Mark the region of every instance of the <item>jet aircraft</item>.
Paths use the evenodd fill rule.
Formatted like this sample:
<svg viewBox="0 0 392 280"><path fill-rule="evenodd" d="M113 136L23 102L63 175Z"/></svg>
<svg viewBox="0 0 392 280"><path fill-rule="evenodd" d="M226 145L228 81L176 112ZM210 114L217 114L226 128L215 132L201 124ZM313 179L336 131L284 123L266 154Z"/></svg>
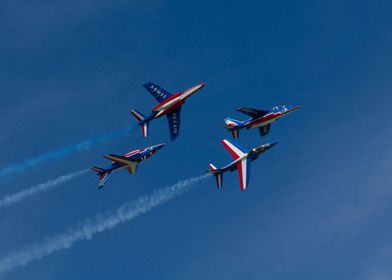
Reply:
<svg viewBox="0 0 392 280"><path fill-rule="evenodd" d="M112 171L123 169L127 169L130 174L135 174L136 170L139 163L149 158L153 155L159 150L165 146L163 142L162 144L155 145L144 149L139 149L128 153L123 156L115 155L111 154L103 156L105 158L112 161L110 165L106 168L102 168L94 166L90 169L96 172L99 177L98 187L102 188L108 179Z"/></svg>
<svg viewBox="0 0 392 280"><path fill-rule="evenodd" d="M165 115L167 116L171 138L172 142L179 135L180 123L180 117L182 105L185 103L186 99L204 87L204 83L199 84L181 93L172 94L167 91L161 87L153 83L150 82L143 85L143 87L160 103L151 109L152 112L150 116L146 117L142 114L135 110L131 110L132 115L138 120L142 130L142 134L145 139L148 135L148 128L150 121L161 117Z"/></svg>
<svg viewBox="0 0 392 280"><path fill-rule="evenodd" d="M250 150L244 148L226 139L221 141L224 146L229 152L233 156L234 161L227 165L221 168L216 168L213 164L209 164L209 168L207 172L211 173L215 176L217 187L220 188L222 187L223 177L223 173L230 171L238 170L240 185L240 190L243 191L247 188L249 182L250 168L250 163L258 158L260 154L268 150L277 144L277 142L269 143L264 144L258 147L254 148Z"/></svg>
<svg viewBox="0 0 392 280"><path fill-rule="evenodd" d="M276 106L271 110L261 110L250 108L240 108L236 110L251 117L243 121L233 119L229 117L224 120L226 124L225 124L224 128L228 129L232 133L232 137L235 139L239 137L239 131L244 128L248 129L253 128L258 128L261 136L264 136L269 133L271 123L294 111L298 110L301 106L292 106L285 105L281 106Z"/></svg>

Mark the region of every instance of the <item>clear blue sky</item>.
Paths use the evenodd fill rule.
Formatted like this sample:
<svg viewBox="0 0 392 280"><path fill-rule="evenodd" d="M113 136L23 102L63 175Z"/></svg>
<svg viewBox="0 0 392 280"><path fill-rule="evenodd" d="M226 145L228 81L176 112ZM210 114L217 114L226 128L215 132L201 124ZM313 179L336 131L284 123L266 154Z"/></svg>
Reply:
<svg viewBox="0 0 392 280"><path fill-rule="evenodd" d="M140 85L152 80L170 91L181 90L205 81L206 87L190 99L183 111L180 137L139 168L136 176L129 176L124 172L114 174L103 191L96 190L96 176L90 174L0 211L0 255L57 234L98 213L115 208L127 201L186 178L202 174L210 161L220 166L232 160L219 141L229 135L222 128L224 116L242 117L233 110L241 105L266 109L278 104L303 105L301 109L273 126L269 135L262 140L256 131L242 133L240 144L249 147L279 139L279 144L253 164L250 188L240 194L236 174L225 175L223 189L218 191L212 178L182 197L128 223L96 236L93 240L77 243L72 249L59 252L5 275L7 279L342 279L392 279L392 247L390 218L392 193L389 173L392 166L390 107L391 102L392 34L392 1L178 1L71 1L55 0L36 3L29 1L3 1L0 5L0 125L1 167L89 138L117 130L135 123L129 112L132 107L146 113L157 103ZM101 157L105 153L124 153L137 148L170 140L165 119L152 122L149 139L143 140L138 130L116 141L2 180L0 186L1 196L94 164L107 164Z"/></svg>

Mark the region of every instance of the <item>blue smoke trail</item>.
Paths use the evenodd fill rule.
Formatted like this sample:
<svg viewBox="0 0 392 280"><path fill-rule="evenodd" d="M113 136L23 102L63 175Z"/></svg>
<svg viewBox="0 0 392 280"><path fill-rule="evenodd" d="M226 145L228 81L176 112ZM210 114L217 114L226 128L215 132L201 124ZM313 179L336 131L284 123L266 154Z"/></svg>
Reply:
<svg viewBox="0 0 392 280"><path fill-rule="evenodd" d="M61 159L80 151L85 151L89 150L98 145L104 144L111 141L118 139L126 135L137 128L137 126L133 126L131 127L125 128L115 132L105 135L83 141L76 144L72 144L62 148L38 156L34 158L24 160L24 161L10 165L0 170L0 178L13 174L18 173L24 172L30 168L43 164L49 161Z"/></svg>

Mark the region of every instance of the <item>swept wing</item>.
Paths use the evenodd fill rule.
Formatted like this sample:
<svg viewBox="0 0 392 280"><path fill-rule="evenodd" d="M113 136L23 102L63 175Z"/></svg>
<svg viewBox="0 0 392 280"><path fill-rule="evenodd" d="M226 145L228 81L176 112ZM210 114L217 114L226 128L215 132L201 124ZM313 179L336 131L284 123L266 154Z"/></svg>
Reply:
<svg viewBox="0 0 392 280"><path fill-rule="evenodd" d="M245 190L247 188L249 181L250 170L250 166L251 160L247 157L248 153L248 151L244 148L239 145L229 141L230 140L224 139L222 143L232 156L235 161L239 160L236 164L236 169L237 167L240 183L240 187L241 191ZM232 170L232 165L231 167L230 165L226 167L227 169Z"/></svg>
<svg viewBox="0 0 392 280"><path fill-rule="evenodd" d="M123 156L115 155L106 155L103 157L114 162L116 162L122 165L127 169L130 174L134 174L136 172L137 166L137 162L129 160L129 159Z"/></svg>
<svg viewBox="0 0 392 280"><path fill-rule="evenodd" d="M167 116L169 127L171 138L171 140L174 140L179 134L180 127L180 123L181 107L169 114L167 114Z"/></svg>
<svg viewBox="0 0 392 280"><path fill-rule="evenodd" d="M153 83L149 82L143 85L143 87L148 91L149 91L152 96L160 103L169 98L173 95L161 87Z"/></svg>
<svg viewBox="0 0 392 280"><path fill-rule="evenodd" d="M254 118L262 117L263 116L270 112L271 111L265 110L260 110L252 108L238 108L237 111L250 116Z"/></svg>

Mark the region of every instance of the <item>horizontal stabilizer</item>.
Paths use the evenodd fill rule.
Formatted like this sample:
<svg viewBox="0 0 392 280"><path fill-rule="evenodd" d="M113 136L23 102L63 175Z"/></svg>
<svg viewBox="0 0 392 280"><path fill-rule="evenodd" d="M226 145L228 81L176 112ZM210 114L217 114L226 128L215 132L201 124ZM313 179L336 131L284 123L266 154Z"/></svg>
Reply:
<svg viewBox="0 0 392 280"><path fill-rule="evenodd" d="M145 118L145 116L136 110L132 109L131 112L132 115L140 122L144 120Z"/></svg>
<svg viewBox="0 0 392 280"><path fill-rule="evenodd" d="M99 175L105 173L106 171L105 169L98 167L95 166L91 167L91 169L92 170L98 174Z"/></svg>
<svg viewBox="0 0 392 280"><path fill-rule="evenodd" d="M209 165L209 171L212 171L217 170L217 167L215 166L211 163Z"/></svg>

